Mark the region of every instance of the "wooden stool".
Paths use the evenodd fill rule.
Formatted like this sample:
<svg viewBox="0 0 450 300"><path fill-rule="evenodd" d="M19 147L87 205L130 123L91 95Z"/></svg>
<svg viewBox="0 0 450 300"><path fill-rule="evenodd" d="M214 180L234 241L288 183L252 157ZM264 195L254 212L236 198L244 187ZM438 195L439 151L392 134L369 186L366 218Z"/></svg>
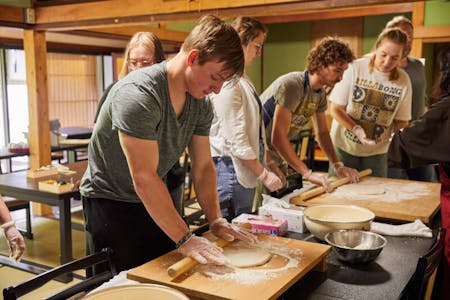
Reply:
<svg viewBox="0 0 450 300"><path fill-rule="evenodd" d="M3 199L10 212L13 211L23 209L27 210L26 211L26 231L21 230L19 229L22 235L30 239L33 239L33 236L31 224L31 217L30 202L13 198L4 196Z"/></svg>

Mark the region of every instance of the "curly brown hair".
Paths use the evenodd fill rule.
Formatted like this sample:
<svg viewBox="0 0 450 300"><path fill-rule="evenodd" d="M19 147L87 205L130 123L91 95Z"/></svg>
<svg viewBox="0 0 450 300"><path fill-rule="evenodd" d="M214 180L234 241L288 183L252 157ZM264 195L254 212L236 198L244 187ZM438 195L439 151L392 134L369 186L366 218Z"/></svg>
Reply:
<svg viewBox="0 0 450 300"><path fill-rule="evenodd" d="M349 63L353 61L355 57L352 51L349 47L347 43L337 37L326 37L321 40L317 46L310 50L308 54L306 68L309 73L313 74L318 71L319 68L323 66L324 67L338 63Z"/></svg>

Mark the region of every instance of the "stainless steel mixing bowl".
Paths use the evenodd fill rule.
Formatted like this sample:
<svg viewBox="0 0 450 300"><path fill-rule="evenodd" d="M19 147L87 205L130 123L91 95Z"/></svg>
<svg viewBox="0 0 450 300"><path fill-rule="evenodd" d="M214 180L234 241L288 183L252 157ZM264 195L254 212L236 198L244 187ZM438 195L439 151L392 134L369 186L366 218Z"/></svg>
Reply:
<svg viewBox="0 0 450 300"><path fill-rule="evenodd" d="M328 233L325 237L325 241L330 244L339 259L346 262L355 264L372 262L378 256L387 242L385 238L378 234L371 232L360 230L340 230Z"/></svg>

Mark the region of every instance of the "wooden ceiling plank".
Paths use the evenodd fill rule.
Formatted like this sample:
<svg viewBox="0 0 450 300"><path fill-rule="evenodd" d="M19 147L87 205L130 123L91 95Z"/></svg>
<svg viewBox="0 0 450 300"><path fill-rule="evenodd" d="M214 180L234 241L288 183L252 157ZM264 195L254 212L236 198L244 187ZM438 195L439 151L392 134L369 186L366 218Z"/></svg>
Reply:
<svg viewBox="0 0 450 300"><path fill-rule="evenodd" d="M113 18L119 16L125 17L129 16L148 15L167 13L175 13L226 8L233 8L257 5L271 4L275 3L300 2L313 1L311 0L238 0L214 0L216 1L204 0L191 1L181 0L168 1L160 0L111 0L109 1L92 2L68 5L53 6L36 8L36 23L43 23L61 22L75 20L104 19Z"/></svg>
<svg viewBox="0 0 450 300"><path fill-rule="evenodd" d="M377 15L398 13L398 14L411 12L414 6L410 3L397 3L399 4L377 5L369 7L361 7L343 8L323 10L311 10L299 12L294 12L291 15L259 17L258 20L265 24L278 23L284 23L306 21L346 18Z"/></svg>
<svg viewBox="0 0 450 300"><path fill-rule="evenodd" d="M127 0L112 0L99 3L90 3L36 8L36 28L43 30L63 30L86 29L95 27L120 26L127 24L143 24L151 22L185 20L196 19L202 15L210 13L225 17L231 17L239 15L258 16L288 15L292 13L307 10L321 10L337 8L372 6L378 4L392 4L405 2L400 0L324 0L320 1L306 0L301 1L277 0L230 1L222 0L211 1L207 0L188 1L169 1L159 0L151 1L137 0L133 1Z"/></svg>
<svg viewBox="0 0 450 300"><path fill-rule="evenodd" d="M179 42L183 42L187 36L188 32L177 31L160 28L155 28L147 26L124 26L126 27L104 28L96 28L91 30L91 32L98 32L110 34L123 35L129 38L135 33L141 31L148 31L153 33L161 40L167 40Z"/></svg>

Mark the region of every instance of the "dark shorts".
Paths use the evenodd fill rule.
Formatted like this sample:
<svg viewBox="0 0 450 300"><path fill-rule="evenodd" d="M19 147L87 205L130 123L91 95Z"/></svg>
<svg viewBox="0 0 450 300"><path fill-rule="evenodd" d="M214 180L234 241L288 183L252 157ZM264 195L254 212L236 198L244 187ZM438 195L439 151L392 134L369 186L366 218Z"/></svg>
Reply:
<svg viewBox="0 0 450 300"><path fill-rule="evenodd" d="M117 272L136 267L164 254L174 249L176 244L155 224L142 203L130 203L108 199L94 198L83 198L83 209L85 220L87 250L88 254L94 253L99 251L105 247L109 247L113 249L114 253L112 260ZM101 267L93 270L94 274L102 272Z"/></svg>

